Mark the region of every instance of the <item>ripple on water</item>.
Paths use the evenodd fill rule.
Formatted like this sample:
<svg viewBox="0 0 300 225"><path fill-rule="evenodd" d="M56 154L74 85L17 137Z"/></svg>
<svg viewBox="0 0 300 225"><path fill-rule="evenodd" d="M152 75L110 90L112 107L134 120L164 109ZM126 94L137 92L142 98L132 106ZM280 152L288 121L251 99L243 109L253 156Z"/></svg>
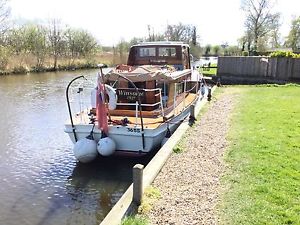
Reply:
<svg viewBox="0 0 300 225"><path fill-rule="evenodd" d="M0 224L10 225L19 224L62 224L99 224L101 220L119 198L130 183L132 162L107 160L100 159L89 165L82 165L76 162L72 152L72 145L67 135L63 133L63 124L67 116L67 111L65 99L65 87L70 80L77 75L85 72L81 70L78 74L70 73L59 73L35 74L23 76L0 77L0 89L1 95L0 104L7 106L1 111L0 118L1 123L0 132L0 157L1 161L0 168L0 201L5 203L0 206Z"/></svg>

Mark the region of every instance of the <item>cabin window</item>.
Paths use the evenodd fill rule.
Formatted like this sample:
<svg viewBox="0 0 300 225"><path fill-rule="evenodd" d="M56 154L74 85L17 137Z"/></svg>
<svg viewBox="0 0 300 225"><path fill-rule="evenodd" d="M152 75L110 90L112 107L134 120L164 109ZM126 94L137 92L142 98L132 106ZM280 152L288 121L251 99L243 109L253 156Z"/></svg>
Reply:
<svg viewBox="0 0 300 225"><path fill-rule="evenodd" d="M154 47L146 47L144 48L139 48L139 56L142 57L156 56L156 52Z"/></svg>
<svg viewBox="0 0 300 225"><path fill-rule="evenodd" d="M168 84L165 82L158 82L157 80L156 84L156 88L160 88L161 90L162 96L167 96L168 94Z"/></svg>
<svg viewBox="0 0 300 225"><path fill-rule="evenodd" d="M176 48L166 47L161 47L157 50L159 50L158 53L160 57L176 57Z"/></svg>
<svg viewBox="0 0 300 225"><path fill-rule="evenodd" d="M165 82L157 82L156 85L156 87L161 89L161 91L163 106L166 107L167 105L168 97L168 93L169 85Z"/></svg>
<svg viewBox="0 0 300 225"><path fill-rule="evenodd" d="M176 95L179 95L184 92L184 83L182 82L183 83L178 83L174 84L176 85Z"/></svg>

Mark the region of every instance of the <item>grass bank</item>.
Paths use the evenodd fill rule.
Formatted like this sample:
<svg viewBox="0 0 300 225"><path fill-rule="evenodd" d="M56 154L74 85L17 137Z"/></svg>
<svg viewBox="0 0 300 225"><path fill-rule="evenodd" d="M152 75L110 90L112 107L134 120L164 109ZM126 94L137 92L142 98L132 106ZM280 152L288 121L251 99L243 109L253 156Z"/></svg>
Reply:
<svg viewBox="0 0 300 225"><path fill-rule="evenodd" d="M201 67L200 72L205 76L209 76L216 75L217 73L217 68L209 68ZM212 67L217 67L217 64L211 64Z"/></svg>
<svg viewBox="0 0 300 225"><path fill-rule="evenodd" d="M10 57L5 65L0 66L0 75L19 74L29 73L34 72L43 72L58 71L69 70L86 69L97 68L97 65L101 63L105 64L109 66L123 62L120 57L109 52L105 52L97 54L87 57L77 58L72 60L65 57L59 57L57 61L57 68L55 69L53 64L53 59L48 57L44 59L43 63L37 67L37 60L33 55L29 54L21 54Z"/></svg>
<svg viewBox="0 0 300 225"><path fill-rule="evenodd" d="M229 136L230 146L226 156L226 160L228 167L228 171L224 178L223 182L225 186L224 194L222 199L220 215L221 219L221 224L252 224L300 224L300 93L300 86L292 85L278 86L237 87L236 91L240 94L239 102L232 117L232 121Z"/></svg>

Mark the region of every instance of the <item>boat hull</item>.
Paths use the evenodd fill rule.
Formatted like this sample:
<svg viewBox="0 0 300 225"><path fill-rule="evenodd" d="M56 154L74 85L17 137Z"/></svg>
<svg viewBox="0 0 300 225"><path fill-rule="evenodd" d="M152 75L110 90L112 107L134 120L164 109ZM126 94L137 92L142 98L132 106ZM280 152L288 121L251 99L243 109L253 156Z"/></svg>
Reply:
<svg viewBox="0 0 300 225"><path fill-rule="evenodd" d="M190 112L191 105L187 107L180 113L171 119L167 122L163 123L155 129L148 128L145 125L144 132L144 147L143 144L142 131L140 126L134 127L130 126L112 125L109 126L108 136L113 139L116 144L116 149L118 153L123 152L130 153L147 153L154 149L160 147L163 140L167 132L168 126L172 134L176 130L183 120L188 119ZM93 128L93 124L80 124L75 126L75 130L77 139L79 140L88 136ZM73 143L75 143L75 138L73 132L72 127L70 123L65 125L65 131L70 137ZM95 127L93 134L94 137L97 142L101 139L101 131ZM199 102L199 98L197 97L193 104L197 104Z"/></svg>

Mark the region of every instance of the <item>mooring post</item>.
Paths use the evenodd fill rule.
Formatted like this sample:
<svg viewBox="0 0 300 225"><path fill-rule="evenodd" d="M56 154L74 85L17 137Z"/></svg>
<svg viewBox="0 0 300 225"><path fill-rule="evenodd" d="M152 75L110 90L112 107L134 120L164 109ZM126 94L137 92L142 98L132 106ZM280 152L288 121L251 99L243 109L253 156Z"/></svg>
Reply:
<svg viewBox="0 0 300 225"><path fill-rule="evenodd" d="M140 205L142 201L143 189L143 172L144 166L140 164L136 164L133 168L133 200L136 205Z"/></svg>
<svg viewBox="0 0 300 225"><path fill-rule="evenodd" d="M195 106L193 103L190 107L190 117L195 119Z"/></svg>
<svg viewBox="0 0 300 225"><path fill-rule="evenodd" d="M211 96L212 98L211 92L211 90L212 92L211 87L208 87L207 101L211 101Z"/></svg>
<svg viewBox="0 0 300 225"><path fill-rule="evenodd" d="M195 106L193 103L190 107L190 110L189 123L192 124L194 123L196 119L195 116Z"/></svg>

